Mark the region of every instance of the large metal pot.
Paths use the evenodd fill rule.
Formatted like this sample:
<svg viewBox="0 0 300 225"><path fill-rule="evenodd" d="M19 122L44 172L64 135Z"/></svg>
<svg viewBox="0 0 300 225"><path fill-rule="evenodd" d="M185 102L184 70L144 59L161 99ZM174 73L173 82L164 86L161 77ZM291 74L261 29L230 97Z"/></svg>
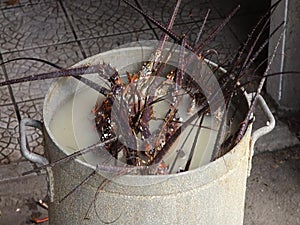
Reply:
<svg viewBox="0 0 300 225"><path fill-rule="evenodd" d="M98 173L79 187L76 191L63 201L59 202L66 194L89 176L95 168L79 159L58 165L48 170L49 190L51 201L49 208L49 217L51 225L100 224L108 223L119 224L211 224L234 225L243 224L246 181L250 170L254 144L258 137L272 130L274 126L274 120L263 99L260 96L260 102L269 117L270 125L260 129L251 136L251 124L242 140L235 147L222 157L202 167L183 173L159 176L141 176L125 175L119 178L125 180L127 185L113 180L106 185L103 190L98 190L99 185L106 179ZM70 96L74 95L78 83L72 78L62 78L53 84L46 95L43 111L43 123L30 119L23 119L20 128L22 143L22 151L25 158L38 163L45 164L63 158L67 154L54 137L49 125L56 111ZM29 152L26 146L26 137L25 132L26 126L34 126L43 130L47 159ZM114 50L96 55L83 61L78 64L110 62L122 61L132 55L140 55L140 48L129 48L128 49ZM240 108L243 113L247 112L248 106L247 95Z"/></svg>

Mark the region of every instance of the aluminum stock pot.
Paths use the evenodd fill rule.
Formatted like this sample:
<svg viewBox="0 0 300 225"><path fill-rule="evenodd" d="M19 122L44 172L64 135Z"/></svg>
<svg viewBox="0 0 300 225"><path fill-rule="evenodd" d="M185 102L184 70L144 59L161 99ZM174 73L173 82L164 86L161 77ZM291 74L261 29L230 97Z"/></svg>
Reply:
<svg viewBox="0 0 300 225"><path fill-rule="evenodd" d="M259 137L271 131L275 124L274 119L263 98L259 96L259 102L269 118L269 125L256 131L251 135L252 125L249 126L245 135L237 145L222 157L200 168L182 173L158 176L152 175L143 176L137 175L123 175L115 180L121 179L127 182L117 182L113 179L105 185L103 189L99 190L99 185L105 182L106 178L98 173L87 179L96 169L80 158L63 163L47 169L48 181L48 190L51 201L49 207L49 224L54 225L110 224L202 224L239 225L243 224L246 182L250 170L254 144ZM22 119L20 127L22 152L25 158L33 162L44 165L62 158L68 154L55 138L50 127L50 123L58 109L74 94L78 83L74 78L61 78L51 86L45 98L43 110L43 123L32 119ZM114 62L121 63L131 57L141 57L140 49L136 47L109 51L90 57L75 65L76 66L106 62ZM32 126L42 130L44 137L45 157L32 153L27 149L26 140L26 126ZM250 95L245 95L239 108L244 114L248 111ZM153 49L143 49L143 54L146 59ZM79 184L81 184L75 191L62 201L65 196Z"/></svg>

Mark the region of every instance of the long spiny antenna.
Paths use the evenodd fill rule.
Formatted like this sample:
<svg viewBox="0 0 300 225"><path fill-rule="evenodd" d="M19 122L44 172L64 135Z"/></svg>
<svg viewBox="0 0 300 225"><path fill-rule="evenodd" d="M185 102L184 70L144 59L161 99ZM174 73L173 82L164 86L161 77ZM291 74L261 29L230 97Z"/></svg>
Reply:
<svg viewBox="0 0 300 225"><path fill-rule="evenodd" d="M275 47L273 52L271 56L267 67L260 82L256 92L253 98L251 103L247 114L245 119L241 125L236 138L234 144L235 145L240 142L240 141L244 135L247 128L256 104L258 98L262 90L264 83L266 79L266 74L268 74L270 67L273 62L274 59L281 40L283 36L284 32L285 31L282 31L280 36ZM285 28L285 26L283 30L287 29Z"/></svg>
<svg viewBox="0 0 300 225"><path fill-rule="evenodd" d="M216 36L225 26L230 20L237 12L240 8L240 5L239 5L235 8L234 8L232 12L227 16L223 22L212 31L209 35L199 46L195 48L194 53L198 55L200 54L204 47L208 45Z"/></svg>
<svg viewBox="0 0 300 225"><path fill-rule="evenodd" d="M212 160L214 160L219 157L220 157L222 149L221 150L223 139L222 139L225 129L225 125L226 121L224 116L231 102L232 97L235 90L242 87L238 82L241 77L250 66L255 59L268 42L268 38L263 45L259 49L249 62L248 62L251 55L258 40L268 23L270 18L269 15L273 13L277 6L279 1L272 6L271 6L269 11L263 15L255 26L252 30L246 41L240 48L233 60L230 67L226 73L220 78L219 83L222 85L232 86L227 92L232 92L223 110L223 117L221 126L217 135L217 139L216 140L215 145L212 156ZM233 77L233 71L237 66L237 65L241 60L242 57L259 26L266 19L262 29L260 31L258 37L254 40L254 44L251 46L243 65L240 70L238 74ZM234 79L234 82L231 82L231 85L227 85L229 80ZM271 36L276 32L272 32L274 33L269 36Z"/></svg>
<svg viewBox="0 0 300 225"><path fill-rule="evenodd" d="M208 10L205 17L200 29L198 33L194 43L194 47L196 47L199 41L201 36L202 36L203 32L205 26L210 13L210 9L208 9Z"/></svg>
<svg viewBox="0 0 300 225"><path fill-rule="evenodd" d="M22 175L27 175L33 173L35 173L47 168L51 168L59 164L64 163L76 158L92 151L101 149L101 147L103 147L107 144L111 143L117 140L117 138L115 137L104 142L98 143L77 151L63 158L48 164L41 166L37 168L23 173Z"/></svg>
<svg viewBox="0 0 300 225"><path fill-rule="evenodd" d="M39 75L34 75L18 78L0 82L0 86L12 85L13 84L22 83L32 81L42 80L49 79L64 77L73 77L84 83L105 96L109 93L109 90L102 86L90 80L83 77L81 76L90 74L95 73L101 74L103 70L102 67L107 66L109 65L107 64L102 64L98 65L92 65L74 68L66 69L62 69L57 71L38 74Z"/></svg>

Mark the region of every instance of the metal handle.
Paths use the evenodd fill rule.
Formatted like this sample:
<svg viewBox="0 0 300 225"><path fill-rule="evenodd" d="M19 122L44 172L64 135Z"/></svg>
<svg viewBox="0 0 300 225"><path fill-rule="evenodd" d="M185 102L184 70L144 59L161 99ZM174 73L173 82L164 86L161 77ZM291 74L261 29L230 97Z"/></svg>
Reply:
<svg viewBox="0 0 300 225"><path fill-rule="evenodd" d="M250 173L252 167L251 160L252 162L252 157L254 154L254 146L257 140L261 137L265 135L273 130L275 126L275 119L269 108L264 99L260 94L258 97L258 102L260 105L263 111L267 117L268 118L267 125L258 129L257 130L253 132L251 140L250 148L250 152L248 170L248 175L249 177ZM252 93L248 94L248 99L252 99L252 98L255 93Z"/></svg>
<svg viewBox="0 0 300 225"><path fill-rule="evenodd" d="M48 164L49 162L46 158L42 156L32 152L28 150L27 146L26 131L26 126L28 126L36 128L42 131L43 129L43 124L39 121L33 119L27 118L25 118L21 120L19 129L20 135L20 143L21 151L24 157L28 160L32 162L37 163L44 165Z"/></svg>

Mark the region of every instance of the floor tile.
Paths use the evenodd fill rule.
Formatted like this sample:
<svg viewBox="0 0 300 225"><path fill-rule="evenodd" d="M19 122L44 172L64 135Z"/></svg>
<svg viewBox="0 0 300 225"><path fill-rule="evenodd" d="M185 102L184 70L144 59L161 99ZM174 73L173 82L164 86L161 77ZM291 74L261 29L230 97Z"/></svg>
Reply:
<svg viewBox="0 0 300 225"><path fill-rule="evenodd" d="M12 102L11 99L9 92L9 90L7 86L1 86L0 89L0 105L7 104ZM5 79L3 71L1 67L0 68L0 82L6 81L5 80Z"/></svg>
<svg viewBox="0 0 300 225"><path fill-rule="evenodd" d="M126 44L137 41L146 40L155 40L155 36L152 30L144 30L146 31L121 35L117 35L108 37L99 38L95 38L81 41L83 47L89 56L112 49L121 45ZM219 60L223 60L226 58L235 54L240 44L234 36L230 30L226 25L221 32L209 43L206 45L205 49L214 49L221 50L217 52L220 55ZM175 25L173 29L176 34L180 35L184 33L187 34L187 39L191 44L195 40L202 25L200 21L197 22L189 23L179 25ZM199 40L205 41L208 36L223 20L211 20L205 25L203 34ZM155 29L155 31L160 37L163 32L159 29ZM169 41L173 41L170 38Z"/></svg>
<svg viewBox="0 0 300 225"><path fill-rule="evenodd" d="M7 106L1 106L0 109L0 164L7 163L20 160L22 158L20 150L19 143L18 121L14 110L14 107L11 105Z"/></svg>
<svg viewBox="0 0 300 225"><path fill-rule="evenodd" d="M67 0L63 2L63 3L74 27L74 29L79 40L84 39L96 37L102 37L114 34L118 34L127 33L135 31L140 31L149 28L146 22L142 16L129 9L124 2L116 1L107 1L92 0L86 1L83 5L81 0Z"/></svg>
<svg viewBox="0 0 300 225"><path fill-rule="evenodd" d="M60 66L65 68L70 66L83 59L80 49L75 41L74 43L56 45L28 50L11 53L3 54L4 61L5 60L21 57L33 57L47 60ZM44 97L53 80L44 80L40 81L35 81L12 85L13 93L17 102L33 99ZM25 60L7 64L6 67L9 79L18 78L45 72L56 71L57 69L44 64L40 62Z"/></svg>
<svg viewBox="0 0 300 225"><path fill-rule="evenodd" d="M19 160L23 159L20 149L19 138L19 126L14 107L13 105L9 105L5 106L0 106L0 164L2 164L19 161ZM17 104L20 112L21 118L30 118L42 121L43 98L31 101L19 103ZM40 154L44 154L43 141L43 135L39 130L29 127L26 130L26 134L30 150L36 153Z"/></svg>
<svg viewBox="0 0 300 225"><path fill-rule="evenodd" d="M209 37L214 31L223 21L219 19L214 20L209 20L205 25L202 33L199 40L199 44L204 43L204 47L202 52L209 58L214 61L222 64L226 61L230 60L234 55L237 51L240 44L231 31L227 25L209 41L208 40ZM187 40L193 46L202 25L202 24L199 20L198 22L188 23L183 24L174 26L173 31L180 36L182 34L186 34ZM210 51L209 55L206 51Z"/></svg>
<svg viewBox="0 0 300 225"><path fill-rule="evenodd" d="M120 35L116 35L107 37L98 38L94 38L86 40L82 40L81 42L84 49L87 54L87 56L91 56L99 53L104 52L123 45L142 40L154 40L156 39L154 34L152 30L147 30L145 31Z"/></svg>
<svg viewBox="0 0 300 225"><path fill-rule="evenodd" d="M228 25L234 34L240 42L240 43L244 43L247 39L248 38L248 34L250 34L261 17L261 15L259 14L254 14L250 15L240 15L233 17L230 21Z"/></svg>
<svg viewBox="0 0 300 225"><path fill-rule="evenodd" d="M23 49L49 45L74 40L74 37L62 10L58 2L56 1L44 1L38 4L27 5L20 7L11 8L0 11L0 49L2 53L10 51L22 50Z"/></svg>
<svg viewBox="0 0 300 225"><path fill-rule="evenodd" d="M12 102L11 99L8 88L6 87L0 87L0 105L8 104Z"/></svg>
<svg viewBox="0 0 300 225"><path fill-rule="evenodd" d="M42 116L43 110L43 106L44 100L42 99L36 99L28 101L25 102L21 102L17 103L21 117L22 118L31 118L37 120L42 121L43 115Z"/></svg>

